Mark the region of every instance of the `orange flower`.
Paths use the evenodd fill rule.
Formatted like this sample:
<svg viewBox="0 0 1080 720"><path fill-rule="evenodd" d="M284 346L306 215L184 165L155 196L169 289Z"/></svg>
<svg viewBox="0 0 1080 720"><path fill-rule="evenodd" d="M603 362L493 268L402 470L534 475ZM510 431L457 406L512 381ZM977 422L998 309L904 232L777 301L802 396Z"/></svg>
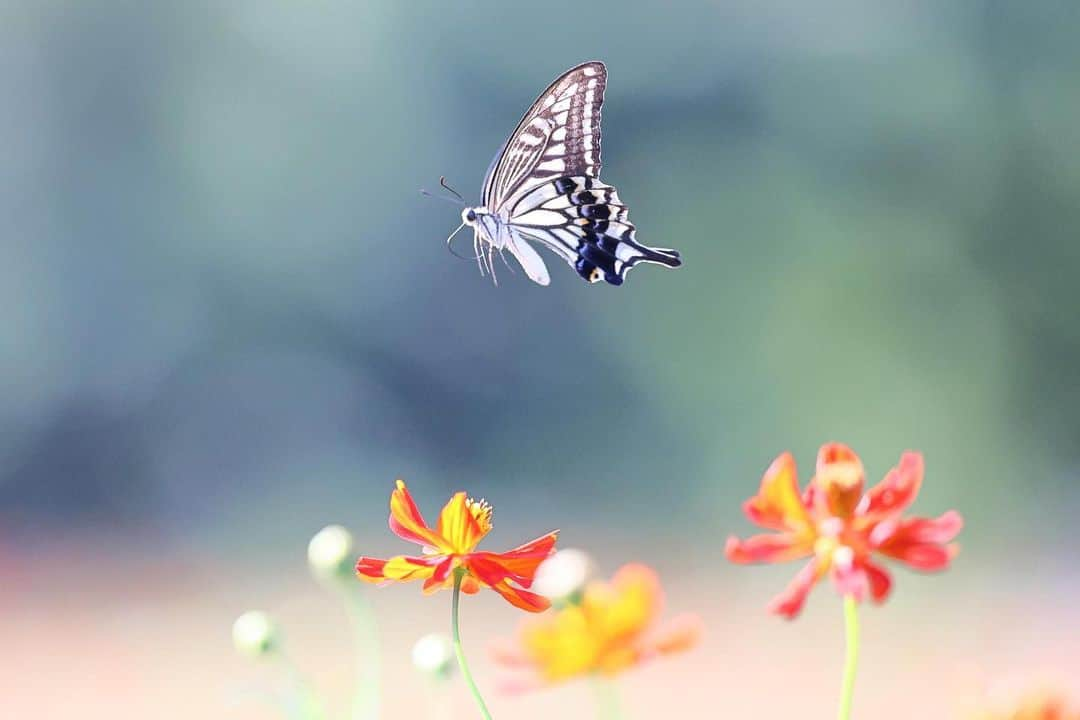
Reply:
<svg viewBox="0 0 1080 720"><path fill-rule="evenodd" d="M946 569L958 548L949 544L962 529L962 517L952 510L935 519L900 517L917 497L925 472L921 453L904 452L899 463L879 484L864 493L864 468L858 456L845 445L834 443L822 446L818 455L816 473L803 494L799 492L794 459L789 452L778 457L765 472L758 494L744 504L744 512L752 522L775 533L757 535L744 540L729 536L725 550L728 559L737 563L770 563L812 557L790 584L770 605L770 611L788 618L796 618L814 584L830 573L840 593L861 600L868 594L876 603L884 602L893 584L888 571L873 560L875 554L898 560L920 571L936 571Z"/></svg>
<svg viewBox="0 0 1080 720"><path fill-rule="evenodd" d="M567 605L555 613L524 623L516 642L499 644L492 649L494 658L506 667L529 670L530 678L527 682L508 684L508 689L521 690L591 674L613 675L657 656L687 649L696 643L701 633L701 621L692 616L679 617L653 632L654 622L662 610L663 594L656 574L649 567L630 563L619 570L610 583L594 582L585 587L580 603Z"/></svg>
<svg viewBox="0 0 1080 720"><path fill-rule="evenodd" d="M474 549L492 527L492 508L486 501L467 498L465 491L456 493L443 508L435 529L427 525L402 480L397 480L390 502L389 527L399 537L422 546L422 554L418 556L398 556L385 560L361 557L355 566L359 579L376 582L424 580L423 591L428 594L453 585L455 572L460 568L464 573L461 590L474 595L482 586L493 589L515 606L531 612L540 612L551 606L548 600L523 588L530 587L538 566L553 550L558 532L552 532L505 553L478 552Z"/></svg>
<svg viewBox="0 0 1080 720"><path fill-rule="evenodd" d="M1062 694L1048 690L1032 692L1023 697L1015 707L1005 712L987 711L975 714L971 720L1080 720L1080 709L1071 706Z"/></svg>

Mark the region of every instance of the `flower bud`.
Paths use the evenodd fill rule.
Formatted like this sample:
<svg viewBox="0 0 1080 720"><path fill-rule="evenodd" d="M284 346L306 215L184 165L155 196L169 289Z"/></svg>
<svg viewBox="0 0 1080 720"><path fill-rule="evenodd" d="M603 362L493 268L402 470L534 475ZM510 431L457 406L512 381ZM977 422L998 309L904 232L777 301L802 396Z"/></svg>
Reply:
<svg viewBox="0 0 1080 720"><path fill-rule="evenodd" d="M276 625L266 613L259 611L248 611L237 618L232 627L232 637L234 646L240 654L254 658L270 655L276 651L280 639Z"/></svg>
<svg viewBox="0 0 1080 720"><path fill-rule="evenodd" d="M543 562L538 569L531 590L553 601L568 600L579 594L583 590L593 571L593 564L591 559L585 552L571 548L558 551Z"/></svg>
<svg viewBox="0 0 1080 720"><path fill-rule="evenodd" d="M421 637L414 645L412 651L412 661L417 670L427 675L442 678L448 676L452 670L454 655L453 649L450 639L441 633L433 633Z"/></svg>
<svg viewBox="0 0 1080 720"><path fill-rule="evenodd" d="M324 579L352 576L354 550L353 537L347 529L339 525L328 525L313 536L308 547L308 563L315 576Z"/></svg>

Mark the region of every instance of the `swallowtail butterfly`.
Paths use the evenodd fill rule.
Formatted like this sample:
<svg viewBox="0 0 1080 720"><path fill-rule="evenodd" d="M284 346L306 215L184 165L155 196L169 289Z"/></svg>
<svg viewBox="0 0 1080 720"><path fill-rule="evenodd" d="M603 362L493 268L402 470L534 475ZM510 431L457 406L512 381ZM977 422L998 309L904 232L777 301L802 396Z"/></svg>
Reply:
<svg viewBox="0 0 1080 720"><path fill-rule="evenodd" d="M682 262L676 250L650 248L635 241L635 227L628 219L628 210L615 188L600 181L601 159L601 137L600 118L607 75L604 63L593 60L567 70L539 95L493 160L484 180L480 205L462 210L462 225L474 228L474 250L482 273L494 274L493 255L509 250L531 280L545 286L551 282L544 261L530 243L543 245L571 265L584 280L593 283L603 280L612 285L621 285L630 269L643 261L677 268Z"/></svg>

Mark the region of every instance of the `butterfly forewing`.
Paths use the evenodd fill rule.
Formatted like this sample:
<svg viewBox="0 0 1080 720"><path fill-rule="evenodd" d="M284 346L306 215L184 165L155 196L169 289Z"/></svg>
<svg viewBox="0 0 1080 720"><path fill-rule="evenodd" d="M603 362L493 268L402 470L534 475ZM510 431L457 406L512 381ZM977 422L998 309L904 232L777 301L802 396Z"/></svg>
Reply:
<svg viewBox="0 0 1080 720"><path fill-rule="evenodd" d="M482 197L483 204L494 212L529 180L539 180L567 175L584 175L597 178L601 169L600 146L600 117L606 80L606 67L596 61L582 64L567 71L549 86L535 101L508 140L485 179Z"/></svg>

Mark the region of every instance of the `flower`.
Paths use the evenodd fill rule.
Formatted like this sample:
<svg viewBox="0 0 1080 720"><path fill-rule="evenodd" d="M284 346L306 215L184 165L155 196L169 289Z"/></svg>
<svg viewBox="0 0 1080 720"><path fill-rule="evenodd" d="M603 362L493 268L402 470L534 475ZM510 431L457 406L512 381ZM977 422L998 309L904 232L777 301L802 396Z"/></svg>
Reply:
<svg viewBox="0 0 1080 720"><path fill-rule="evenodd" d="M770 611L791 619L799 614L811 588L830 573L839 592L861 600L868 594L877 604L886 600L893 582L887 570L872 559L875 554L897 560L919 571L944 571L959 549L950 543L962 529L962 517L952 510L935 519L901 516L916 498L923 480L924 465L921 453L907 451L879 484L864 493L864 469L859 457L844 444L832 443L820 447L815 474L803 494L799 493L794 458L786 452L772 462L762 479L759 493L744 504L744 512L754 524L776 532L743 539L728 537L725 552L728 559L739 564L781 562L808 557L812 558L783 592L770 603Z"/></svg>
<svg viewBox="0 0 1080 720"><path fill-rule="evenodd" d="M987 710L976 713L972 716L972 720L1080 720L1080 708L1072 707L1063 694L1047 689L1028 692L1015 705L1004 711Z"/></svg>
<svg viewBox="0 0 1080 720"><path fill-rule="evenodd" d="M431 633L420 638L413 647L411 655L414 667L424 674L439 678L444 678L452 671L454 654L450 638L440 633Z"/></svg>
<svg viewBox="0 0 1080 720"><path fill-rule="evenodd" d="M443 507L436 528L427 525L402 480L398 480L390 500L389 528L401 538L422 546L422 554L418 556L398 556L385 560L361 557L356 564L356 573L360 579L371 582L424 580L423 591L430 593L453 585L455 573L462 573L461 591L474 595L482 587L492 588L516 607L532 612L541 612L550 606L550 600L528 590L540 563L550 555L556 542L557 530L505 553L479 552L474 549L491 529L493 509L486 501L467 498L466 492L457 492Z"/></svg>
<svg viewBox="0 0 1080 720"><path fill-rule="evenodd" d="M558 551L544 561L539 567L534 579L533 590L553 601L570 601L582 591L593 570L592 559L583 551L571 548Z"/></svg>
<svg viewBox="0 0 1080 720"><path fill-rule="evenodd" d="M655 571L643 565L630 563L618 570L611 582L594 581L585 588L579 603L566 606L553 614L533 619L523 625L515 642L503 642L492 647L494 660L507 667L529 671L531 678L523 683L509 683L507 689L520 690L591 674L613 675L658 656L687 649L697 643L701 633L701 621L694 616L681 616L654 630L653 626L662 609L663 593Z"/></svg>
<svg viewBox="0 0 1080 720"><path fill-rule="evenodd" d="M254 658L270 655L276 650L279 644L279 635L276 625L266 613L259 611L248 611L237 618L232 627L232 636L234 646L239 653Z"/></svg>
<svg viewBox="0 0 1080 720"><path fill-rule="evenodd" d="M326 579L337 578L348 574L352 566L353 548L353 537L347 529L339 525L330 525L325 527L313 536L308 547L308 558L309 566L316 577Z"/></svg>

